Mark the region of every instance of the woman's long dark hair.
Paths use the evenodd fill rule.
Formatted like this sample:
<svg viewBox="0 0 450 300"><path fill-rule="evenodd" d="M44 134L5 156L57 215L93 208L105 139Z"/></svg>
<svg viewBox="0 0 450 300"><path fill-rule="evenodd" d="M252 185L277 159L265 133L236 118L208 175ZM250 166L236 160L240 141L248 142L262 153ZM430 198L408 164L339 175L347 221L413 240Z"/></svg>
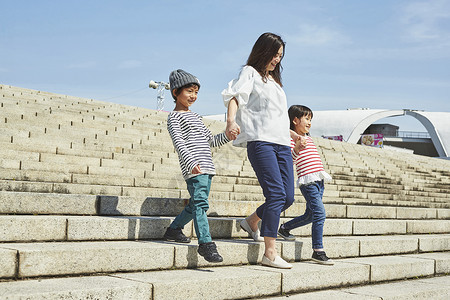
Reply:
<svg viewBox="0 0 450 300"><path fill-rule="evenodd" d="M311 109L305 106L301 105L293 105L288 109L288 113L290 121L290 129L294 131L295 131L295 126L293 122L296 116L299 120L300 119L304 116L306 116L310 115L311 119L313 118L313 113Z"/></svg>
<svg viewBox="0 0 450 300"><path fill-rule="evenodd" d="M277 65L273 71L269 71L267 75L266 69L271 60L276 56L281 46L283 47L283 55L281 59L284 57L285 49L285 42L278 35L271 33L264 33L259 37L255 43L249 56L246 64L255 68L262 77L264 82L267 82L268 75L271 75L274 80L282 87L281 72L282 71L281 60Z"/></svg>

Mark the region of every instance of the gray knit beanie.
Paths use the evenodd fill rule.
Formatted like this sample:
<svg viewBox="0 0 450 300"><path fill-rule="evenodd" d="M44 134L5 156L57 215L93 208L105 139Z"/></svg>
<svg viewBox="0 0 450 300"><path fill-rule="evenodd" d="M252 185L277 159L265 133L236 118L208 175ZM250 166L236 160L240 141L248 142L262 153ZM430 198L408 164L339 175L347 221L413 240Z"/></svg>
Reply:
<svg viewBox="0 0 450 300"><path fill-rule="evenodd" d="M200 89L200 83L198 79L196 77L189 73L181 69L179 69L171 72L169 76L170 89L172 96L173 94L173 90L184 86L190 84L196 84Z"/></svg>

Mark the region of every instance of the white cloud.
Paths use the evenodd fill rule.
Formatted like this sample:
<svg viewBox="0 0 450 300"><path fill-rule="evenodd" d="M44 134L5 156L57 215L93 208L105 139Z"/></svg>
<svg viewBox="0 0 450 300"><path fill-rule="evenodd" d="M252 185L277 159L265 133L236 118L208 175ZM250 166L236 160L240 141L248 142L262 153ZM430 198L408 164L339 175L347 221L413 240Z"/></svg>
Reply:
<svg viewBox="0 0 450 300"><path fill-rule="evenodd" d="M322 46L330 44L346 44L351 43L350 38L340 32L336 30L321 26L309 24L302 24L298 27L300 32L288 35L289 40L303 45L314 46Z"/></svg>
<svg viewBox="0 0 450 300"><path fill-rule="evenodd" d="M137 60L125 60L127 61L122 61L118 66L119 69L132 69L140 67L142 64L142 62Z"/></svg>
<svg viewBox="0 0 450 300"><path fill-rule="evenodd" d="M450 1L446 0L435 0L433 1L424 1L409 3L403 10L403 15L401 19L402 23L406 26L405 30L407 39L418 42L427 42L437 40L450 41L450 32L449 28L444 26L446 22L450 22Z"/></svg>

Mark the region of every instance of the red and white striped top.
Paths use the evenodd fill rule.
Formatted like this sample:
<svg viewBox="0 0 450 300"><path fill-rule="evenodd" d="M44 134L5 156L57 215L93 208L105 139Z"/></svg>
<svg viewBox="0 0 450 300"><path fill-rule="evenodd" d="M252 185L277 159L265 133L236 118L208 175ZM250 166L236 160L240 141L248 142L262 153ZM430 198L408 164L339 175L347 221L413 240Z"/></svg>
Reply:
<svg viewBox="0 0 450 300"><path fill-rule="evenodd" d="M291 138L291 150L294 164L296 168L296 172L298 177L298 183L299 185L308 183L324 179L326 180L330 180L331 176L325 172L321 158L315 145L311 137L309 136L304 136L307 140L307 145L305 149L300 150L297 155L294 150L295 143Z"/></svg>

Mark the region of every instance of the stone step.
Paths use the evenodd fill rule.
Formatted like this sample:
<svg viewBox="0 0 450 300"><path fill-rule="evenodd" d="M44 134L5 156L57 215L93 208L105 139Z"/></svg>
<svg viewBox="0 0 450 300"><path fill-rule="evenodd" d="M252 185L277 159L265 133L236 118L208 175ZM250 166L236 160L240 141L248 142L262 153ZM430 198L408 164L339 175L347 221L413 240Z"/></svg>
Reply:
<svg viewBox="0 0 450 300"><path fill-rule="evenodd" d="M31 156L33 160L36 160L35 156L39 158L39 153L46 153L62 155L99 158L116 160L122 163L123 165L131 162L135 162L135 167L145 167L137 163L144 162L149 162L174 165L178 166L178 157L173 150L168 151L167 149L160 151L154 150L146 150L141 152L136 150L132 151L119 147L108 147L104 149L96 147L75 147L75 145L70 145L72 147L30 143L24 144L19 144L7 142L2 142L0 145L4 152L3 158L14 157L14 153L18 153L20 157L15 157L16 159L29 160ZM233 159L224 158L224 156L220 153L212 156L215 160L219 160L216 164L216 168L234 168L242 166L242 161L235 158ZM171 143L169 148L173 148Z"/></svg>
<svg viewBox="0 0 450 300"><path fill-rule="evenodd" d="M122 271L153 270L160 269L166 269L172 267L174 263L174 246L162 243L152 242L128 242L118 241L116 242L87 242L65 243L58 242L50 243L22 243L0 244L1 249L11 251L17 254L17 261L13 262L18 265L17 272L14 277L56 276L74 274L84 274L107 273ZM10 265L3 269L5 271L14 266Z"/></svg>
<svg viewBox="0 0 450 300"><path fill-rule="evenodd" d="M98 213L98 198L96 195L78 194L75 195L71 194L45 193L27 192L10 192L0 191L0 215L9 214L14 214L21 215L26 214L35 215L39 214L48 215L94 215Z"/></svg>
<svg viewBox="0 0 450 300"><path fill-rule="evenodd" d="M8 114L3 120L0 116L0 120L5 122L2 124L3 132L7 132L11 135L16 135L16 132L25 131L31 136L42 134L48 134L48 138L53 138L58 135L83 136L106 135L111 136L123 134L121 129L127 125L120 123L111 123L99 124L99 122L92 123L90 122L84 122L82 118L79 120L75 118L68 119L67 116L63 115L58 118L52 114L50 119L48 115L35 116L35 118L26 122L20 118L20 114L14 118L9 111ZM144 132L137 131L127 127L126 132L127 135L147 136L153 131L149 128ZM156 131L152 133L156 135ZM157 131L160 132L159 128Z"/></svg>
<svg viewBox="0 0 450 300"><path fill-rule="evenodd" d="M85 110L69 107L51 107L47 105L33 104L12 105L3 102L0 111L0 120L14 129L14 125L20 128L28 128L24 125L30 125L30 128L60 128L61 124L63 128L69 126L75 130L80 128L91 129L97 129L97 131L107 130L111 132L121 128L125 128L131 132L145 133L147 134L155 129L159 133L163 127L166 131L166 125L159 120L154 119L155 114L148 114L145 112L139 112L137 107L135 111L138 115L126 112L120 112L115 108L107 108L99 107L89 110ZM145 125L135 125L135 117L139 118L144 117L149 117L152 119L147 121Z"/></svg>
<svg viewBox="0 0 450 300"><path fill-rule="evenodd" d="M342 181L340 182L336 180L335 183L338 183L338 185L340 192L339 196L346 198L351 197L356 197L361 193L361 197L374 199L385 198L387 193L392 191L385 190L386 185L370 183L369 187L355 187L348 182ZM105 160L106 165L110 156L114 156L112 152L106 153L97 152L99 153L91 152L91 156L89 156L89 152L79 156L75 155L81 153L74 149L66 150L56 148L56 154L49 154L54 156L57 161L62 159L64 157L65 162L69 161L73 164L80 160L84 160L86 156L88 159L88 163L93 163L97 166L98 160L91 162L92 158L101 158ZM115 164L118 164L122 166L126 164L126 160L136 160L136 164L135 168L139 168L139 160L146 160L146 158L133 155L118 154L115 157L118 161L113 160ZM418 197L429 196L433 190L429 189L428 192L414 191L410 190L404 191L399 191L400 196L387 197L388 200L397 197L398 200L404 200L403 196L414 196ZM164 160L165 152L161 160L150 156L148 156L151 161L160 161L165 166L170 164L176 167L178 163L175 157ZM450 198L447 194L443 195L438 193L432 193L434 197L443 199ZM223 167L225 171L231 167L240 169L240 165L233 166L228 163ZM49 162L53 156L49 158L48 153L44 153L42 159ZM29 154L23 151L24 155L33 156L33 160L37 158L38 153L31 153ZM403 185L397 188L407 189L407 187ZM438 189L433 191L439 191L446 192L446 190ZM355 184L361 184L361 182L355 182ZM394 185L388 186L393 188L396 186ZM23 159L28 159L28 157L24 157ZM381 194L375 192L382 192ZM220 170L220 164L218 169Z"/></svg>
<svg viewBox="0 0 450 300"><path fill-rule="evenodd" d="M51 162L47 163L38 161L19 161L19 167L20 171L25 171L46 172L60 174L88 174L89 169L87 165L71 164L67 163L61 164L55 164ZM15 178L19 181L18 177ZM1 179L6 179L5 177Z"/></svg>
<svg viewBox="0 0 450 300"><path fill-rule="evenodd" d="M361 178L361 180L354 179L350 176L344 177L338 177L331 174L333 177L333 183L340 185L358 186L375 187L389 187L395 190L402 190L400 189L422 191L426 189L435 190L439 191L439 190L449 192L449 183L438 180L427 179L420 182L416 179L406 178L402 178L396 175L392 175L390 179L384 179L376 177L372 178Z"/></svg>
<svg viewBox="0 0 450 300"><path fill-rule="evenodd" d="M150 156L141 156L118 154L111 153L102 155L100 151L96 157L78 156L74 154L81 154L74 150L66 151L57 149L58 154L46 153L39 153L22 151L6 150L5 156L2 160L3 167L16 169L21 168L31 170L39 170L39 167L48 173L50 165L55 167L62 164L66 165L82 167L81 174L86 174L86 165L91 166L90 170L90 174L95 175L102 175L109 176L118 174L131 176L146 177L142 171L137 175L128 172L129 169L136 169L144 168L147 170L155 170L155 168L163 168L167 170L167 166L171 166L171 173L178 170L179 167L176 159L154 158ZM450 195L445 193L435 193L422 191L408 191L400 190L393 192L398 194L387 194L391 191L385 189L339 185L327 184L334 187L338 190L336 191L327 188L325 191L325 197L332 197L348 199L358 198L360 203L365 202L369 204L374 201L396 200L394 201L421 200L426 197L434 202L441 202L446 203L450 199ZM243 185L239 185L234 188L234 192L243 192L252 194L258 193L257 197L262 197L259 186L254 186L250 187ZM239 165L230 165L228 164L224 170L218 168L218 174L235 176L241 173ZM12 175L18 180L27 180L22 178L28 178L37 182L39 178L25 174L21 176L10 174L10 177L2 177L9 180ZM95 182L95 176L93 182L88 180L84 183L97 184L103 184L104 180L99 180L102 182ZM62 166L59 172L68 170ZM107 156L114 157L114 159L106 158ZM116 171L108 167L117 168ZM55 166L54 162L60 163ZM16 158L12 161L6 160ZM159 165L163 160L163 165Z"/></svg>
<svg viewBox="0 0 450 300"><path fill-rule="evenodd" d="M386 283L366 285L358 287L350 287L327 290L308 292L296 294L289 294L284 296L264 297L259 299L274 300L280 300L288 298L294 300L326 300L333 299L342 300L346 299L353 300L380 300L409 299L424 299L445 300L450 298L450 276L437 276L432 278L412 279Z"/></svg>
<svg viewBox="0 0 450 300"><path fill-rule="evenodd" d="M310 263L299 262L293 263L293 268L286 270L270 268L258 265L207 267L192 269L152 271L129 273L114 273L109 275L60 278L44 278L38 279L0 282L0 298L15 299L19 296L29 299L36 299L48 295L56 298L77 297L95 297L101 299L117 297L132 297L130 299L237 299L263 297L307 292L326 289L365 285L357 289L369 289L382 282L441 275L449 272L449 253L390 256L335 260L335 266L326 266ZM434 282L440 282L439 286L429 284L430 279L419 279L423 286L423 292L435 292L439 291L448 292L448 276L436 277ZM147 260L144 257L138 261L144 269ZM420 292L420 284L416 284L412 292ZM106 258L102 255L92 262L95 263Z"/></svg>
<svg viewBox="0 0 450 300"><path fill-rule="evenodd" d="M148 284L115 277L116 276L86 276L82 277L38 279L22 281L0 282L0 298L13 300L18 299L27 299L31 300L38 299L97 299L101 300L112 299L152 299L152 287Z"/></svg>
<svg viewBox="0 0 450 300"><path fill-rule="evenodd" d="M144 196L122 196L118 195L102 196L89 195L89 193L80 194L54 193L50 191L45 193L33 192L28 185L29 192L0 191L0 214L44 214L89 215L93 214L108 215L118 215L137 216L141 215L152 216L176 216L184 207L187 198L179 198L180 190L175 190L178 196L173 198ZM377 206L366 206L335 204L325 204L328 218L366 219L368 221L372 219L425 220L441 219L446 220L450 219L450 209ZM210 208L208 212L208 216L248 216L264 201L257 201L219 200L215 197L210 197ZM302 214L305 210L305 203L296 202L282 214L286 217L294 217ZM63 184L36 183L47 189L64 189ZM73 184L66 184L65 187L76 187L81 185ZM153 189L156 194L164 190ZM212 196L216 195L213 191Z"/></svg>
<svg viewBox="0 0 450 300"><path fill-rule="evenodd" d="M57 147L56 145L50 145L46 143L37 143L19 144L13 143L9 142L0 142L0 145L1 149L7 150L33 152L37 152L56 153Z"/></svg>
<svg viewBox="0 0 450 300"><path fill-rule="evenodd" d="M325 204L328 217L341 218L361 218L378 219L382 218L391 219L448 219L449 209L423 208L379 206L365 206L332 204ZM101 196L101 214L114 215L115 212L119 211L124 215L139 215L143 208L145 208L145 215L161 215L176 216L183 208L185 204L185 200L176 198L166 199L147 197L142 198L138 197L115 197ZM248 216L244 212L248 211L247 206L253 209L260 205L264 201L219 201L212 197L210 199L210 208L207 213L211 216ZM285 216L292 217L297 216L303 213L305 209L305 203L294 203L291 207L284 212ZM238 214L241 210L243 213Z"/></svg>
<svg viewBox="0 0 450 300"><path fill-rule="evenodd" d="M73 176L69 174L70 178L75 177L80 183L74 183L73 179L69 181L58 178L54 181L47 181L52 178L40 179L46 172L20 172L16 174L17 178L7 179L0 179L0 191L23 192L23 191L43 193L86 194L122 196L168 198L190 198L189 194L185 188L185 183L178 176L171 179L175 184L165 185L164 180L155 186L151 181L146 179L139 180L136 178L147 178L146 171L137 169L129 169L98 167L89 167L86 172L86 166L68 164L67 168L83 174L89 172L89 176ZM448 209L450 205L446 198L441 199L435 198L421 198L418 200L430 200L428 201L418 201L413 198L403 197L399 200L370 199L358 198L341 198L329 197L325 195L323 199L324 203L331 204L354 205L395 206L425 208ZM264 201L262 194L240 193L230 191L224 192L219 187L213 188L209 199L216 200L249 201ZM298 203L304 201L298 190L295 191ZM232 180L237 174L224 174ZM51 167L50 176L60 176L52 173L56 167ZM117 178L113 176L127 176L133 178ZM7 164L18 164L17 160ZM60 171L65 177L68 172ZM124 180L128 181L127 185L122 185ZM245 178L237 178L240 182ZM131 185L132 180L138 180ZM159 172L159 168L152 171ZM33 178L38 181L29 181ZM115 183L120 185L110 185ZM15 167L11 165L6 167Z"/></svg>
<svg viewBox="0 0 450 300"><path fill-rule="evenodd" d="M137 118L153 114L157 111L147 109L111 103L80 98L77 97L53 95L49 94L46 95L42 94L18 92L19 93L2 91L1 96L2 107L15 108L20 107L22 111L28 112L31 111L43 111L55 113L62 112L66 113L74 112L80 114L94 112L101 116L111 117L110 114L117 119L126 117L131 118Z"/></svg>
<svg viewBox="0 0 450 300"><path fill-rule="evenodd" d="M164 232L174 217L154 216L77 216L55 215L0 215L0 224L2 229L0 233L0 242L58 241L109 240L162 239ZM418 237L410 235L438 234L438 239L444 241L444 246L434 250L442 251L450 247L450 237L446 235L449 231L450 220L406 220L402 221L394 220L380 220L328 219L324 226L324 236L335 237L355 237L351 240L359 239L360 236L370 236L376 239L385 235L399 235L398 239L407 239L416 244L416 251L422 237ZM243 218L227 217L208 217L211 235L214 239L221 238L245 238L249 235L240 228L239 223ZM311 233L311 225L307 225L290 231L298 237L309 237ZM185 226L185 235L195 237L191 222ZM291 219L282 217L281 222L283 223Z"/></svg>
<svg viewBox="0 0 450 300"><path fill-rule="evenodd" d="M134 170L143 169L147 171L160 171L173 174L179 170L178 161L176 158L164 158L170 153L157 151L153 153L162 154L163 157L144 156L132 155L111 152L107 153L99 152L95 151L95 154L88 156L75 150L60 150L57 148L56 153L43 153L9 150L5 150L5 155L1 161L13 160L9 167L4 163L6 168L21 168L27 170L41 170L48 171L50 166L54 166L55 162L61 165L82 166L89 167L93 170L98 167L111 168L117 168L119 172L126 172L130 169ZM431 197L434 199L443 199L442 202L447 202L450 196L444 192L440 193L438 189L433 192L421 191L388 190L382 185L383 188L377 187L346 186L344 183L337 185L330 183L325 190L325 197L329 196L333 197L367 199L368 204L372 200L396 200L421 199L425 197ZM231 164L228 162L224 165L218 164L217 169L218 175L227 176L240 176L246 173L251 177L255 176L253 172L249 173L245 171L241 171L241 166L237 164ZM249 192L254 193L262 190L255 184L256 180L248 187L245 186L245 181L243 181L235 188L236 192ZM98 175L103 174L108 175L114 175L117 173L113 171L109 174L106 169L103 173L91 173ZM57 167L51 167L57 171ZM87 173L83 169L82 174Z"/></svg>
<svg viewBox="0 0 450 300"><path fill-rule="evenodd" d="M45 139L52 141L58 141L58 145L63 145L68 142L75 142L94 145L99 144L106 144L116 146L125 145L135 143L137 144L148 143L149 137L148 135L130 136L125 132L120 135L107 135L96 132L86 133L83 128L82 128L77 131L68 131L67 133L63 131L54 133L32 132L24 130L20 131L18 130L12 131L8 129L3 135L7 135L11 137L11 140L24 142L31 141L38 141ZM164 144L168 146L171 145L170 139L163 139ZM153 139L158 137L152 136ZM158 145L155 142L154 145Z"/></svg>

